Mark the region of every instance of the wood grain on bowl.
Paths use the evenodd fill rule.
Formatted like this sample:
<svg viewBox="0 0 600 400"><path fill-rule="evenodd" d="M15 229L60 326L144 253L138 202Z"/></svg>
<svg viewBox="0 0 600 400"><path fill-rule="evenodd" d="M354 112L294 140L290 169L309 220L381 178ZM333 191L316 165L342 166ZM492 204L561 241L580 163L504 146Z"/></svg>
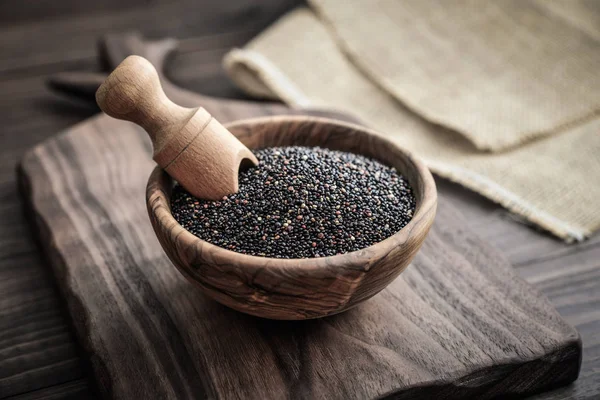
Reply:
<svg viewBox="0 0 600 400"><path fill-rule="evenodd" d="M407 178L413 189L417 204L413 218L403 229L381 242L362 250L330 257L302 259L277 259L245 255L221 248L197 238L177 223L171 213L170 198L173 182L159 167L150 176L147 191L147 200L149 215L160 242L172 261L186 277L198 285L212 298L239 311L267 318L293 320L315 318L338 313L354 306L378 293L402 272L416 255L434 220L437 201L435 184L431 175L423 164L379 134L355 125L315 117L271 117L242 121L227 126L248 148L295 145L308 146L319 146L368 156L394 167Z"/></svg>

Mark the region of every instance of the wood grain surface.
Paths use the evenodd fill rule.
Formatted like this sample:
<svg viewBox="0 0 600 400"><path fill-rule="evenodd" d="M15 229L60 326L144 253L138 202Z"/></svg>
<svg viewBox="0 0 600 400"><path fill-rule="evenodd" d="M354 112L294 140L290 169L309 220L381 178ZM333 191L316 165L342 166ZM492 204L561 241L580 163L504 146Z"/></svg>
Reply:
<svg viewBox="0 0 600 400"><path fill-rule="evenodd" d="M209 300L182 278L163 253L152 230L141 201L146 179L152 168L149 140L141 129L100 115L72 128L28 152L22 164L23 178L45 245L74 321L78 337L88 353L101 393L119 398L146 396L171 397L273 398L288 397L361 398L393 395L397 398L478 396L482 398L529 393L571 382L578 374L582 346L577 332L563 321L547 300L513 273L507 261L466 229L464 221L449 203L440 200L438 219L411 267L379 295L349 311L330 318L301 322L278 322L259 319L231 311ZM137 38L137 53L155 52L154 47ZM219 119L236 118L232 111L220 115L209 109ZM222 101L219 110L228 109Z"/></svg>
<svg viewBox="0 0 600 400"><path fill-rule="evenodd" d="M153 37L172 35L182 38L177 53L168 64L167 73L177 84L206 94L227 98L246 98L227 78L221 67L221 58L231 47L241 46L299 0L234 0L217 3L205 0L185 1L85 2L70 0L37 4L34 9L26 2L9 0L0 4L0 94L0 116L3 122L0 140L0 397L22 394L23 398L96 398L87 389L90 382L77 354L75 342L64 317L48 262L41 255L34 239L38 232L27 225L28 212L23 212L17 189L14 167L28 147L96 113L93 96L97 84L86 92L84 86L72 86L61 99L47 90L44 84L51 75L68 71L77 72L68 77L91 76L97 80L106 77L98 74L96 44L98 37L110 27L115 30L140 29ZM436 178L438 190L447 202L460 209L470 229L498 249L510 261L517 273L549 297L562 316L580 332L584 347L581 375L573 385L534 396L538 399L595 399L600 391L600 234L580 244L567 245L520 222L503 209L478 195L450 182ZM591 14L597 9L595 1L584 0ZM209 4L211 13L192 12Z"/></svg>

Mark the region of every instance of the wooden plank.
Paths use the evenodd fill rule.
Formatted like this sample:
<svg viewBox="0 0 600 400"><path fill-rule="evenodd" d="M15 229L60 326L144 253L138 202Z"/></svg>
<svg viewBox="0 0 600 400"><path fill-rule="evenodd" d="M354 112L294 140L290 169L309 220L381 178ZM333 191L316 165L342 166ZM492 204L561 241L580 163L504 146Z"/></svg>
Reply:
<svg viewBox="0 0 600 400"><path fill-rule="evenodd" d="M100 2L83 2L76 0L63 0L59 2L43 2L38 4L34 7L24 7L20 0L6 0L0 3L0 23L3 25L9 25L22 24L29 21L36 21L43 19L62 17L73 17L105 11L124 11L128 9L143 6L147 4L146 0L131 0L127 2L116 0L107 0Z"/></svg>
<svg viewBox="0 0 600 400"><path fill-rule="evenodd" d="M7 76L53 70L57 72L65 70L65 63L78 66L93 65L96 55L96 43L99 37L109 32L118 32L138 30L151 37L171 36L181 38L210 35L235 31L251 32L246 37L246 41L266 26L278 18L282 13L299 4L300 0L268 0L257 2L250 0L225 1L216 3L210 0L201 1L155 2L138 7L77 16L69 15L32 21L16 25L3 25L0 29L0 47L3 51L0 55L0 74ZM48 32L41 41L40 32Z"/></svg>
<svg viewBox="0 0 600 400"><path fill-rule="evenodd" d="M18 158L28 146L48 136L44 131L36 131L37 135L18 135L20 119L11 117L13 108L2 107L7 123L0 139L0 241L0 328L0 397L21 393L81 377L82 373L74 339L63 312L51 271L41 258L29 225L23 212L16 185L14 167ZM73 116L48 122L46 128L59 129L72 123ZM14 95L16 104L23 101ZM0 91L4 86L0 82Z"/></svg>
<svg viewBox="0 0 600 400"><path fill-rule="evenodd" d="M16 184L15 166L17 161L28 147L48 137L50 132L62 129L90 115L89 111L81 112L81 107L75 108L79 113L67 108L54 107L47 110L34 105L52 101L52 95L45 91L42 78L23 78L16 83L11 81L0 81L0 89L5 94L0 102L4 122L3 133L0 137L0 256L0 356L0 397L26 392L82 377L81 365L73 335L64 314L51 271L40 255L21 203Z"/></svg>
<svg viewBox="0 0 600 400"><path fill-rule="evenodd" d="M92 393L87 379L79 379L45 388L28 392L15 396L9 397L8 400L85 400L97 398Z"/></svg>

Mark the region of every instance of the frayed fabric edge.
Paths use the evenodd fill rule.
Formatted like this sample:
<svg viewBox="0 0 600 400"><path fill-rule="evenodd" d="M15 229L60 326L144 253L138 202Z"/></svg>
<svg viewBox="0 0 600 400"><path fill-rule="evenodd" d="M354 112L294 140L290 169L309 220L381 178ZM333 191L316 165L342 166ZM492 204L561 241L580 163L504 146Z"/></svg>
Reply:
<svg viewBox="0 0 600 400"><path fill-rule="evenodd" d="M495 182L470 170L423 158L425 162L433 172L442 177L448 179L480 194L510 211L522 217L527 221L546 230L567 242L584 241L592 232L588 230L576 227L539 209ZM309 107L314 106L306 95L280 70L265 57L255 51L242 49L234 49L228 53L224 59L224 67L231 79L243 90L251 96L280 100L293 107Z"/></svg>

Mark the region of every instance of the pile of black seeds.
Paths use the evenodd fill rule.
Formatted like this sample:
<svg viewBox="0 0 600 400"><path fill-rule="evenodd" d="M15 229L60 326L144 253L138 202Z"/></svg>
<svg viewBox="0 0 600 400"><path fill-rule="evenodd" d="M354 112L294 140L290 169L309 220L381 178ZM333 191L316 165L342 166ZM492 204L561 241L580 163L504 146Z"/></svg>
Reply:
<svg viewBox="0 0 600 400"><path fill-rule="evenodd" d="M296 147L274 147L254 151L260 165L239 173L239 193L224 197L221 201L208 201L195 198L177 184L172 195L172 211L175 218L183 227L207 242L244 254L280 258L304 258L330 256L362 249L393 235L409 222L415 209L415 200L407 180L391 168L363 156L320 148Z"/></svg>

